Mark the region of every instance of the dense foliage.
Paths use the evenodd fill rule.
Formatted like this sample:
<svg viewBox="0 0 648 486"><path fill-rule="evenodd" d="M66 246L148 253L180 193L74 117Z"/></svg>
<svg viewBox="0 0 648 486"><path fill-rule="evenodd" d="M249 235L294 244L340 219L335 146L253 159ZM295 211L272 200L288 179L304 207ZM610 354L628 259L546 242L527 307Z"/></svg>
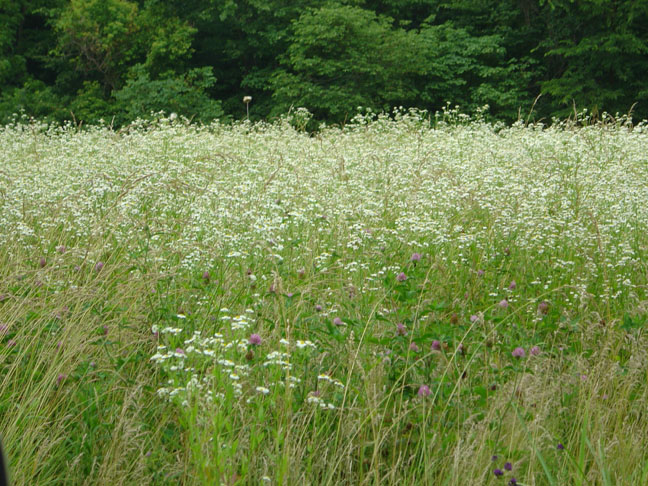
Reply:
<svg viewBox="0 0 648 486"><path fill-rule="evenodd" d="M488 104L490 116L507 121L530 117L548 119L586 109L596 114L602 111L626 113L632 109L636 118L648 118L647 91L644 82L648 73L648 0L188 0L0 0L0 122L7 122L15 111L59 121L69 119L94 124L102 118L117 125L161 109L205 122L215 117L239 119L248 115L242 97L251 95L250 118L266 119L288 111L291 107L304 106L314 113L316 120L338 123L350 119L361 105L377 112L394 106L417 107L435 112L449 102L470 111Z"/></svg>

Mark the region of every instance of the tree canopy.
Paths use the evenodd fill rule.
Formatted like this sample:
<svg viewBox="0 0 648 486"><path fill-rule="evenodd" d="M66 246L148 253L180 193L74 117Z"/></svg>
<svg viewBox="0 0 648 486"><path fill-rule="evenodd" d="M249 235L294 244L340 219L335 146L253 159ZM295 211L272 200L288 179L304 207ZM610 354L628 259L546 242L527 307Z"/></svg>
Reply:
<svg viewBox="0 0 648 486"><path fill-rule="evenodd" d="M216 118L240 119L248 115L242 97L251 95L250 118L269 119L297 107L307 107L320 122L343 123L364 107L380 112L394 106L413 107L435 111L450 103L468 112L488 104L491 117L509 122L528 115L533 105L533 119L562 117L575 109L626 113L633 107L635 118L648 118L648 0L100 0L0 0L0 123L8 122L16 112L60 122L69 118L91 124L103 119L118 124L162 110L206 122Z"/></svg>

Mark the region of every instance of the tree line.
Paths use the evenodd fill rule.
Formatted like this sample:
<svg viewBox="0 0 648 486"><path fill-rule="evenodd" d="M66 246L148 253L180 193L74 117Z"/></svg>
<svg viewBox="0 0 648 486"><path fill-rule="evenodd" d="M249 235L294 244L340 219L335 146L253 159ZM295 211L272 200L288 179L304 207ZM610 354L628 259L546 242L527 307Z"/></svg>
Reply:
<svg viewBox="0 0 648 486"><path fill-rule="evenodd" d="M95 123L102 119L118 125L163 109L199 121L247 118L267 120L287 112L292 107L307 107L318 121L341 124L363 107L379 112L395 106L416 107L434 112L450 102L468 113L488 104L491 118L507 121L525 118L552 120L586 108L591 113L628 113L632 108L635 118L648 118L648 0L0 0L0 123L7 123L17 111L39 118ZM244 105L243 96L250 96L252 101Z"/></svg>

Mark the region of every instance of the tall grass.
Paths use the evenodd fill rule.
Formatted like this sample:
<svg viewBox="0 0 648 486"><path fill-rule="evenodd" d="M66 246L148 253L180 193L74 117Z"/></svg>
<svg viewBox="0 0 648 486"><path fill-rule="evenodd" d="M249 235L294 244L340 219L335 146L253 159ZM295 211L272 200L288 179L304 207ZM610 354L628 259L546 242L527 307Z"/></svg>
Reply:
<svg viewBox="0 0 648 486"><path fill-rule="evenodd" d="M343 128L326 128L311 137L288 123L192 126L166 119L134 125L118 134L107 128L50 127L36 123L9 125L0 130L0 429L15 484L296 484L333 485L446 484L595 485L647 483L648 462L645 454L648 350L645 334L648 232L648 170L645 127L618 122L501 127L450 115L431 128L422 113L400 111L395 118L360 116Z"/></svg>

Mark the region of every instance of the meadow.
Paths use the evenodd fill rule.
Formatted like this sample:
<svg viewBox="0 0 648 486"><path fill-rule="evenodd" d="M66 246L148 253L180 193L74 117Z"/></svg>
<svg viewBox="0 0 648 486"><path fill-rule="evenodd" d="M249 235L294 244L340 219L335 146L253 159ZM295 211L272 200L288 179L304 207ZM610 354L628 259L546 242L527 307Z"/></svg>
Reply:
<svg viewBox="0 0 648 486"><path fill-rule="evenodd" d="M324 127L312 135L302 129L309 114L299 111L276 122L193 125L178 117L137 122L119 131L107 127L50 126L37 122L17 122L0 128L0 431L15 485L204 485L629 485L648 484L648 340L646 336L648 265L648 127L609 117L596 123L586 117L561 123L503 126L449 112L430 120L425 113L398 110L392 117L365 114L340 127Z"/></svg>

